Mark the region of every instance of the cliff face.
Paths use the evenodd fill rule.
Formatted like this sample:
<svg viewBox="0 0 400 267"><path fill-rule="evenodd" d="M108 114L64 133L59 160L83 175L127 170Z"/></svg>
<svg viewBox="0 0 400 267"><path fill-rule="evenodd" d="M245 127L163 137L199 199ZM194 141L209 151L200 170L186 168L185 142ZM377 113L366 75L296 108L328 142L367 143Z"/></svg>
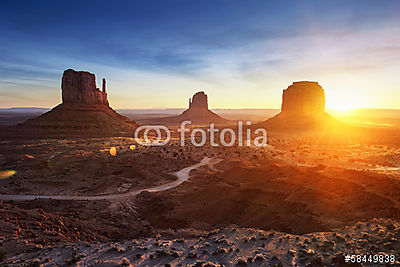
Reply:
<svg viewBox="0 0 400 267"><path fill-rule="evenodd" d="M207 95L202 91L200 92L198 92L194 95L193 95L192 99L189 99L189 109L192 108L199 108L208 109L208 102Z"/></svg>
<svg viewBox="0 0 400 267"><path fill-rule="evenodd" d="M96 79L95 75L88 72L80 71L76 71L69 69L64 71L62 79L62 103L74 103L92 105L102 105L109 106L105 85L106 83L104 78L103 80L103 87L101 92L96 86Z"/></svg>
<svg viewBox="0 0 400 267"><path fill-rule="evenodd" d="M292 114L295 115L317 115L325 112L325 94L323 88L316 82L303 81L299 82L293 82L287 89L283 91L282 100L281 113L288 115Z"/></svg>
<svg viewBox="0 0 400 267"><path fill-rule="evenodd" d="M207 124L212 123L223 124L227 124L231 122L225 119L208 109L208 98L206 94L202 91L200 91L193 95L193 96L189 101L189 108L184 111L180 115L158 119L157 122L161 121L167 124L178 124L184 121L190 121L194 124Z"/></svg>
<svg viewBox="0 0 400 267"><path fill-rule="evenodd" d="M209 123L213 122L217 123L226 122L228 121L208 109L208 98L206 94L202 91L196 93L189 101L189 108L182 113L178 118L183 121L185 120L189 120L195 123Z"/></svg>
<svg viewBox="0 0 400 267"><path fill-rule="evenodd" d="M96 86L96 78L94 74L87 72L68 69L63 74L61 87L62 91L62 103L46 113L38 117L31 119L17 126L23 130L28 128L30 133L34 130L39 133L52 134L66 134L107 133L125 133L133 131L138 124L126 117L119 114L110 107L107 99L106 86L106 82L103 78L101 92Z"/></svg>
<svg viewBox="0 0 400 267"><path fill-rule="evenodd" d="M328 125L332 125L337 122L330 115L325 112L325 95L324 90L317 82L303 81L298 82L293 82L287 89L283 90L281 112L260 125L267 127L269 130L273 129L286 130L319 130Z"/></svg>

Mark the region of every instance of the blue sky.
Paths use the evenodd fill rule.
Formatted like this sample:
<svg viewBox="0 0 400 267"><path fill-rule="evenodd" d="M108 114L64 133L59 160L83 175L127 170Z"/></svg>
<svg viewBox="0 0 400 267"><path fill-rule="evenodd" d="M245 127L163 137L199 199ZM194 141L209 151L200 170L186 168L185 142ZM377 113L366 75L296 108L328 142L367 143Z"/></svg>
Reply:
<svg viewBox="0 0 400 267"><path fill-rule="evenodd" d="M210 106L214 108L276 108L280 106L282 90L297 80L316 80L325 88L327 99L327 106L333 108L362 107L396 108L400 103L399 85L400 53L400 1L218 1L183 0L137 1L14 1L2 0L0 13L0 107L23 106L52 107L60 102L60 79L64 69L86 70L96 74L99 86L102 76L108 81L110 103L117 108L140 108L185 107L190 96L198 90L204 90L209 96Z"/></svg>

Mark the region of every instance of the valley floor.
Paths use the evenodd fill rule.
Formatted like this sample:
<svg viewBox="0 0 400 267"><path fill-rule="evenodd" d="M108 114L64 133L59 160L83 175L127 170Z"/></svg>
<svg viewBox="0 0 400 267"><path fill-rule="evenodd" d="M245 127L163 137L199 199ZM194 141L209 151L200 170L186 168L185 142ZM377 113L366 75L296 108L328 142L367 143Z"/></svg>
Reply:
<svg viewBox="0 0 400 267"><path fill-rule="evenodd" d="M0 195L63 196L59 199L14 199L0 202L0 263L13 266L48 265L113 266L117 265L162 266L166 264L173 266L253 265L342 266L346 255L364 255L373 257L359 260L360 265L399 264L400 238L400 144L373 140L345 140L335 143L312 139L284 137L271 135L267 147L196 147L188 145L182 148L176 140L163 147L148 147L137 145L129 138L51 139L27 140L1 140L0 170L14 170L13 175L0 178ZM150 188L163 188L177 182L176 172L187 169L187 179L163 190L144 190ZM204 157L213 159L213 164L198 164ZM115 195L124 197L107 198Z"/></svg>

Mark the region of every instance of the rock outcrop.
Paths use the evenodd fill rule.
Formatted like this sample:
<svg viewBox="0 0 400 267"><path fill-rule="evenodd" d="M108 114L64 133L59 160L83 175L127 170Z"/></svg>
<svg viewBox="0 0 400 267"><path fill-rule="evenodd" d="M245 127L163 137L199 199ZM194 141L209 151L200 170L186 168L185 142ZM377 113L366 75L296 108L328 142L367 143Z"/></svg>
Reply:
<svg viewBox="0 0 400 267"><path fill-rule="evenodd" d="M128 118L119 114L110 107L107 97L105 78L102 82L102 91L96 87L96 78L94 74L87 72L68 69L63 74L61 87L62 91L62 103L52 109L48 112L38 117L29 120L17 126L18 129L29 129L30 132L35 130L39 133L72 134L101 134L130 133L136 128L137 124Z"/></svg>
<svg viewBox="0 0 400 267"><path fill-rule="evenodd" d="M96 79L95 75L88 72L82 71L76 71L69 69L63 72L62 83L61 87L62 89L62 103L75 103L93 105L104 105L109 106L106 90L106 83L104 78L103 80L103 87L101 92L96 86Z"/></svg>
<svg viewBox="0 0 400 267"><path fill-rule="evenodd" d="M163 118L158 120L158 121L169 124L169 123L173 124L182 122L183 121L190 121L194 124L208 124L212 123L221 124L228 124L231 122L225 119L208 109L208 97L203 91L195 93L189 101L189 108L182 113L181 115L177 116Z"/></svg>
<svg viewBox="0 0 400 267"><path fill-rule="evenodd" d="M283 90L282 99L281 112L263 123L265 125L272 128L293 129L309 129L321 126L333 120L331 116L325 112L325 95L324 90L317 82L305 81L298 81L300 82L295 82L286 89Z"/></svg>
<svg viewBox="0 0 400 267"><path fill-rule="evenodd" d="M325 94L323 88L316 82L304 81L299 82L293 82L287 89L283 90L281 111L286 114L309 115L313 115L323 113L325 112Z"/></svg>
<svg viewBox="0 0 400 267"><path fill-rule="evenodd" d="M202 91L200 92L198 92L194 95L193 96L191 100L189 97L189 109L194 108L204 109L208 109L208 98L206 94Z"/></svg>

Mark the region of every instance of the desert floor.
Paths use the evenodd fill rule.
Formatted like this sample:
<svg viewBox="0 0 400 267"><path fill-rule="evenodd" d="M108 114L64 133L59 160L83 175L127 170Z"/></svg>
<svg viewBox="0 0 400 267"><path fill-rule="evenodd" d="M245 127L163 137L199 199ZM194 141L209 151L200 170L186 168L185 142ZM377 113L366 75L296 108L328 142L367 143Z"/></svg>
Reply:
<svg viewBox="0 0 400 267"><path fill-rule="evenodd" d="M10 200L0 202L0 247L2 264L19 266L31 263L48 266L67 264L112 266L117 265L191 265L202 266L225 265L229 266L240 265L341 265L345 255L395 255L385 263L400 264L400 145L395 142L379 141L373 138L329 141L306 137L271 135L267 147L222 147L181 145L174 139L163 147L138 145L132 138L122 137L104 138L24 139L7 139L0 142L0 170L16 170L14 175L0 179L0 195L60 195L68 198L75 196L125 196L95 200L53 199L38 199L26 201ZM215 161L192 169L188 180L170 189L157 192L146 190L173 182L177 179L176 172L200 162L206 157ZM136 190L144 190L140 194L129 196L123 195ZM373 259L360 264L374 265Z"/></svg>

